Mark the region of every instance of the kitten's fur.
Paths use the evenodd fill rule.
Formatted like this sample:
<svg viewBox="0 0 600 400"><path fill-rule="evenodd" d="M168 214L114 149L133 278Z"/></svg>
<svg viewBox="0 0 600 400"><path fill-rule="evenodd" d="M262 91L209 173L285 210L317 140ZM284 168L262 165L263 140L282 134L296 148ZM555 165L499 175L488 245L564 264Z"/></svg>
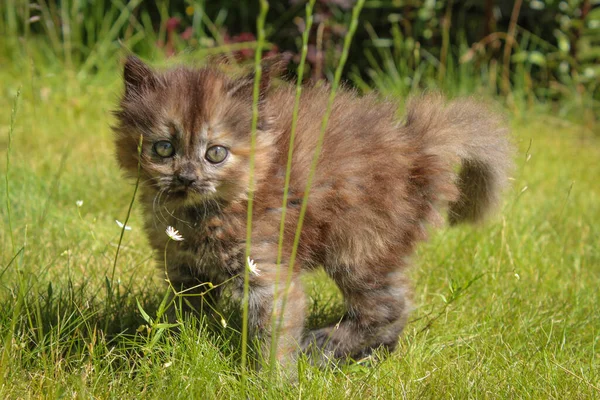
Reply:
<svg viewBox="0 0 600 400"><path fill-rule="evenodd" d="M290 360L298 349L320 349L329 358L362 357L381 345L394 350L410 310L410 286L405 273L416 244L427 237L427 223L441 220L438 209L448 204L451 223L479 221L498 200L510 163L510 147L505 127L487 108L469 99L447 103L438 95L423 96L409 102L404 123L396 117L397 104L370 95L361 97L342 89L335 100L312 187L288 299L283 315L283 329L277 340L277 358L282 361ZM253 78L231 79L212 67L197 69L179 67L157 73L134 57L127 58L124 71L125 89L117 114L116 145L118 162L133 177L137 177L139 136L143 135L141 166L141 200L145 213L145 229L161 265L167 240L166 226L177 228L186 240L168 244L167 275L176 288L190 288L209 281L216 285L233 277L232 288L240 297L243 286ZM269 88L274 68L266 63L261 83L260 114L257 134L254 205L251 254L261 274L250 274L249 318L252 332L269 344L272 312L281 313L281 302L273 304L279 224L295 91L291 85ZM305 87L301 98L285 232L282 271L286 271L304 189L330 89ZM321 265L340 288L348 311L339 324L304 334L306 303L299 274ZM230 149L229 157L220 165L213 165L204 158L208 146L218 144ZM151 147L158 140L172 140L176 155L162 160ZM280 300L285 284L278 284Z"/></svg>

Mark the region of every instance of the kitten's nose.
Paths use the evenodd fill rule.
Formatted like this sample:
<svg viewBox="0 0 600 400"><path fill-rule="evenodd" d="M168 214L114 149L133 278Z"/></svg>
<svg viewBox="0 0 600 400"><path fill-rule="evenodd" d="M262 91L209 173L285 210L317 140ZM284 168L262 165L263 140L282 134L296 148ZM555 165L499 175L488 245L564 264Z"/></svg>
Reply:
<svg viewBox="0 0 600 400"><path fill-rule="evenodd" d="M177 178L178 183L179 183L187 187L188 187L193 184L196 180L196 178L194 175L188 174L180 174L182 175L178 175Z"/></svg>

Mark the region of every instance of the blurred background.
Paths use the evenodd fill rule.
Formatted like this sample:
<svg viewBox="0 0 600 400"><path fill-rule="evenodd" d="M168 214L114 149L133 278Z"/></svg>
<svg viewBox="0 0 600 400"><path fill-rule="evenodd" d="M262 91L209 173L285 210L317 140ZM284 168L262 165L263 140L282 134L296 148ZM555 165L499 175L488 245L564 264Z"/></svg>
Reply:
<svg viewBox="0 0 600 400"><path fill-rule="evenodd" d="M543 104L561 117L582 121L592 128L600 113L600 0L367 0L344 74L345 82L365 92L376 88L383 93L403 96L422 88L440 88L450 95L476 93L501 96L514 111ZM3 0L0 6L0 49L5 63L32 63L39 67L72 71L81 81L115 69L126 49L155 62L175 56L199 61L210 55L226 54L241 63L253 60L256 43L256 19L259 9L258 2L231 0L214 1L196 0L169 0L153 2L138 0L33 0ZM318 0L315 7L305 80L330 79L340 57L342 42L348 27L353 0ZM264 56L285 52L292 74L298 64L306 1L298 0L271 0L266 30L268 45Z"/></svg>

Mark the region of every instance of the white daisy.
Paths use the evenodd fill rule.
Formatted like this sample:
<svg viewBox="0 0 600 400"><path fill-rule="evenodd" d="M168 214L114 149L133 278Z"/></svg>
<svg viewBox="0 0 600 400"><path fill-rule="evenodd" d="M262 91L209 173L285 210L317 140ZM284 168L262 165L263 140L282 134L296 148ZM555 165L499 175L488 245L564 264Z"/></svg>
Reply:
<svg viewBox="0 0 600 400"><path fill-rule="evenodd" d="M121 222L119 220L115 220L115 221L120 228L123 229L123 226L125 230L129 231L133 228L129 227L131 226L125 225Z"/></svg>
<svg viewBox="0 0 600 400"><path fill-rule="evenodd" d="M171 239L175 241L183 241L184 239L182 235L180 234L178 230L171 226L168 226L165 232L169 237Z"/></svg>
<svg viewBox="0 0 600 400"><path fill-rule="evenodd" d="M83 205L83 200L77 200L76 203L77 207L82 207Z"/></svg>
<svg viewBox="0 0 600 400"><path fill-rule="evenodd" d="M257 276L260 275L260 270L258 269L256 264L255 261L248 257L247 260L247 265L250 272Z"/></svg>

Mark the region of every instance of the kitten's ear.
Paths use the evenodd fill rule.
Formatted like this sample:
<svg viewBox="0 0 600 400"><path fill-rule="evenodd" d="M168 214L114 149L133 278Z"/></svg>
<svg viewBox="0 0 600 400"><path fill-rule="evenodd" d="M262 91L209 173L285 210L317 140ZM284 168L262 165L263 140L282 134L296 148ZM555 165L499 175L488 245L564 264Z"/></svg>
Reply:
<svg viewBox="0 0 600 400"><path fill-rule="evenodd" d="M264 100L270 87L271 83L273 79L280 76L284 70L287 63L281 56L274 56L266 58L261 61L261 77L259 85L259 102ZM240 96L246 98L252 99L253 95L255 73L254 71L249 74L232 82L228 90L229 95Z"/></svg>
<svg viewBox="0 0 600 400"><path fill-rule="evenodd" d="M157 84L157 77L150 67L145 64L138 58L130 54L126 59L124 65L124 71L125 93L126 96L130 96L133 94L139 94L145 90L155 88Z"/></svg>

